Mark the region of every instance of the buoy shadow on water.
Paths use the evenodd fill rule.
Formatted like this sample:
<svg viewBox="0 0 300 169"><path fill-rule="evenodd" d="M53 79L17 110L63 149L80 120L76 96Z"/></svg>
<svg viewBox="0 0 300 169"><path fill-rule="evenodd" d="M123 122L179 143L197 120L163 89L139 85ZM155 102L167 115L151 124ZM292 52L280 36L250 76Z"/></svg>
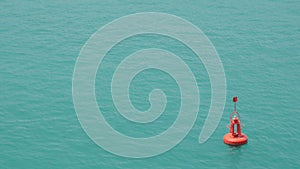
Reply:
<svg viewBox="0 0 300 169"><path fill-rule="evenodd" d="M231 156L236 157L236 155L239 156L242 152L242 146L241 145L237 146L228 145L228 147L227 154Z"/></svg>

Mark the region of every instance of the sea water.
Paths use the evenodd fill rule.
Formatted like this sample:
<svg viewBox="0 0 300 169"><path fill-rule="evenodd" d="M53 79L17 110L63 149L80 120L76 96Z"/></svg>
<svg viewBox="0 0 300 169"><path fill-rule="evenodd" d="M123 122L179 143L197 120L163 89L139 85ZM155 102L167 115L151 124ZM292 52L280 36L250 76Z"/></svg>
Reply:
<svg viewBox="0 0 300 169"><path fill-rule="evenodd" d="M14 1L2 0L0 4L0 151L0 169L25 168L300 168L300 132L299 128L300 62L300 5L299 1L208 1L129 1L80 1L76 0L54 1L35 0L31 1ZM127 136L141 138L156 135L166 130L176 119L180 106L180 90L174 79L167 73L154 69L141 72L132 81L130 87L130 100L137 110L145 111L151 106L147 96L155 87L163 90L167 97L168 102L162 116L152 123L142 124L129 121L120 115L113 102L110 85L114 70L124 58L137 50L147 48L160 48L176 54L188 65L195 76L200 93L200 103L198 115L194 125L183 141L167 152L154 157L135 159L118 156L103 149L93 142L82 128L77 118L72 96L72 81L75 64L81 49L93 33L106 24L123 16L141 12L158 12L172 14L187 20L202 30L214 46L223 65L226 79L226 103L220 123L211 137L204 144L199 144L198 139L211 103L211 93L210 80L204 65L194 53L180 42L163 36L149 34L130 37L117 45L106 55L97 72L95 83L95 91L98 105L107 121L114 129ZM232 96L239 96L237 108L240 114L244 132L249 138L248 144L238 147L232 147L224 144L222 138L228 131L229 116L233 109Z"/></svg>

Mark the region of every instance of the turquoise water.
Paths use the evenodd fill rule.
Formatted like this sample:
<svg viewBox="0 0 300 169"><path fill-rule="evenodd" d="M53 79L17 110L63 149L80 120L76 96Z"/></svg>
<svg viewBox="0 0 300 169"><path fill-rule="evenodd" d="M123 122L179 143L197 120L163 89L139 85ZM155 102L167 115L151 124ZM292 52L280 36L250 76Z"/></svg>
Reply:
<svg viewBox="0 0 300 169"><path fill-rule="evenodd" d="M222 1L185 2L181 1L150 1L144 2L122 1L38 1L14 1L2 0L0 4L0 81L0 168L132 168L300 168L300 136L299 123L300 67L300 3L296 1L259 1L243 2L230 1L226 3ZM177 54L188 64L195 75L200 91L200 112L193 128L182 142L166 153L146 159L133 159L117 156L102 149L89 138L81 127L75 112L72 99L72 76L76 60L83 45L96 30L115 19L130 14L149 11L169 13L184 18L203 30L215 47L223 64L227 83L227 100L220 124L209 140L203 144L198 144L198 138L209 108L211 95L209 78L203 65L191 51L175 40L155 35L144 35L132 37L121 42L108 53L97 73L96 84L97 101L107 120L115 129L127 135L137 137L147 137L164 131L172 124L177 115L180 99L176 83L169 75L157 70L149 70L141 73L134 79L130 88L130 96L133 104L137 109L145 110L149 107L148 94L153 88L163 89L168 97L168 102L165 113L155 122L148 125L131 123L122 118L115 109L110 94L110 80L114 69L124 57L139 49L151 47L161 48ZM223 144L222 137L227 131L228 117L232 110L231 96L239 95L238 110L245 125L243 130L249 137L249 143L241 147L231 147Z"/></svg>

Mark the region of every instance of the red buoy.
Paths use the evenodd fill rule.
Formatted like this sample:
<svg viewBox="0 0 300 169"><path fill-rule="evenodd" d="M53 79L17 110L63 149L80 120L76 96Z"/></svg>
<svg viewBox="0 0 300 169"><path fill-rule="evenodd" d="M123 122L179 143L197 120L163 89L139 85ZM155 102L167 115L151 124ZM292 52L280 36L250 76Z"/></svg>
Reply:
<svg viewBox="0 0 300 169"><path fill-rule="evenodd" d="M225 143L231 145L236 145L234 146L246 144L248 140L248 137L244 134L242 132L241 127L240 116L238 112L236 110L236 104L237 100L238 100L236 96L233 98L234 106L234 111L231 113L230 118L230 129L229 133L225 134L223 138L224 142ZM236 127L236 132L235 129L235 125Z"/></svg>

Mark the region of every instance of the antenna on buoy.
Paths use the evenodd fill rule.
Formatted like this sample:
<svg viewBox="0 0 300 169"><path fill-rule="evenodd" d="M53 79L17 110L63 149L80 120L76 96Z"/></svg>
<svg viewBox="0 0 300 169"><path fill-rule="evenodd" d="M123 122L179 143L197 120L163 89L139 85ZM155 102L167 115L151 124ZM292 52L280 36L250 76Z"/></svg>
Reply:
<svg viewBox="0 0 300 169"><path fill-rule="evenodd" d="M236 112L236 102L238 101L238 97L236 96L233 97L234 107L234 112Z"/></svg>

